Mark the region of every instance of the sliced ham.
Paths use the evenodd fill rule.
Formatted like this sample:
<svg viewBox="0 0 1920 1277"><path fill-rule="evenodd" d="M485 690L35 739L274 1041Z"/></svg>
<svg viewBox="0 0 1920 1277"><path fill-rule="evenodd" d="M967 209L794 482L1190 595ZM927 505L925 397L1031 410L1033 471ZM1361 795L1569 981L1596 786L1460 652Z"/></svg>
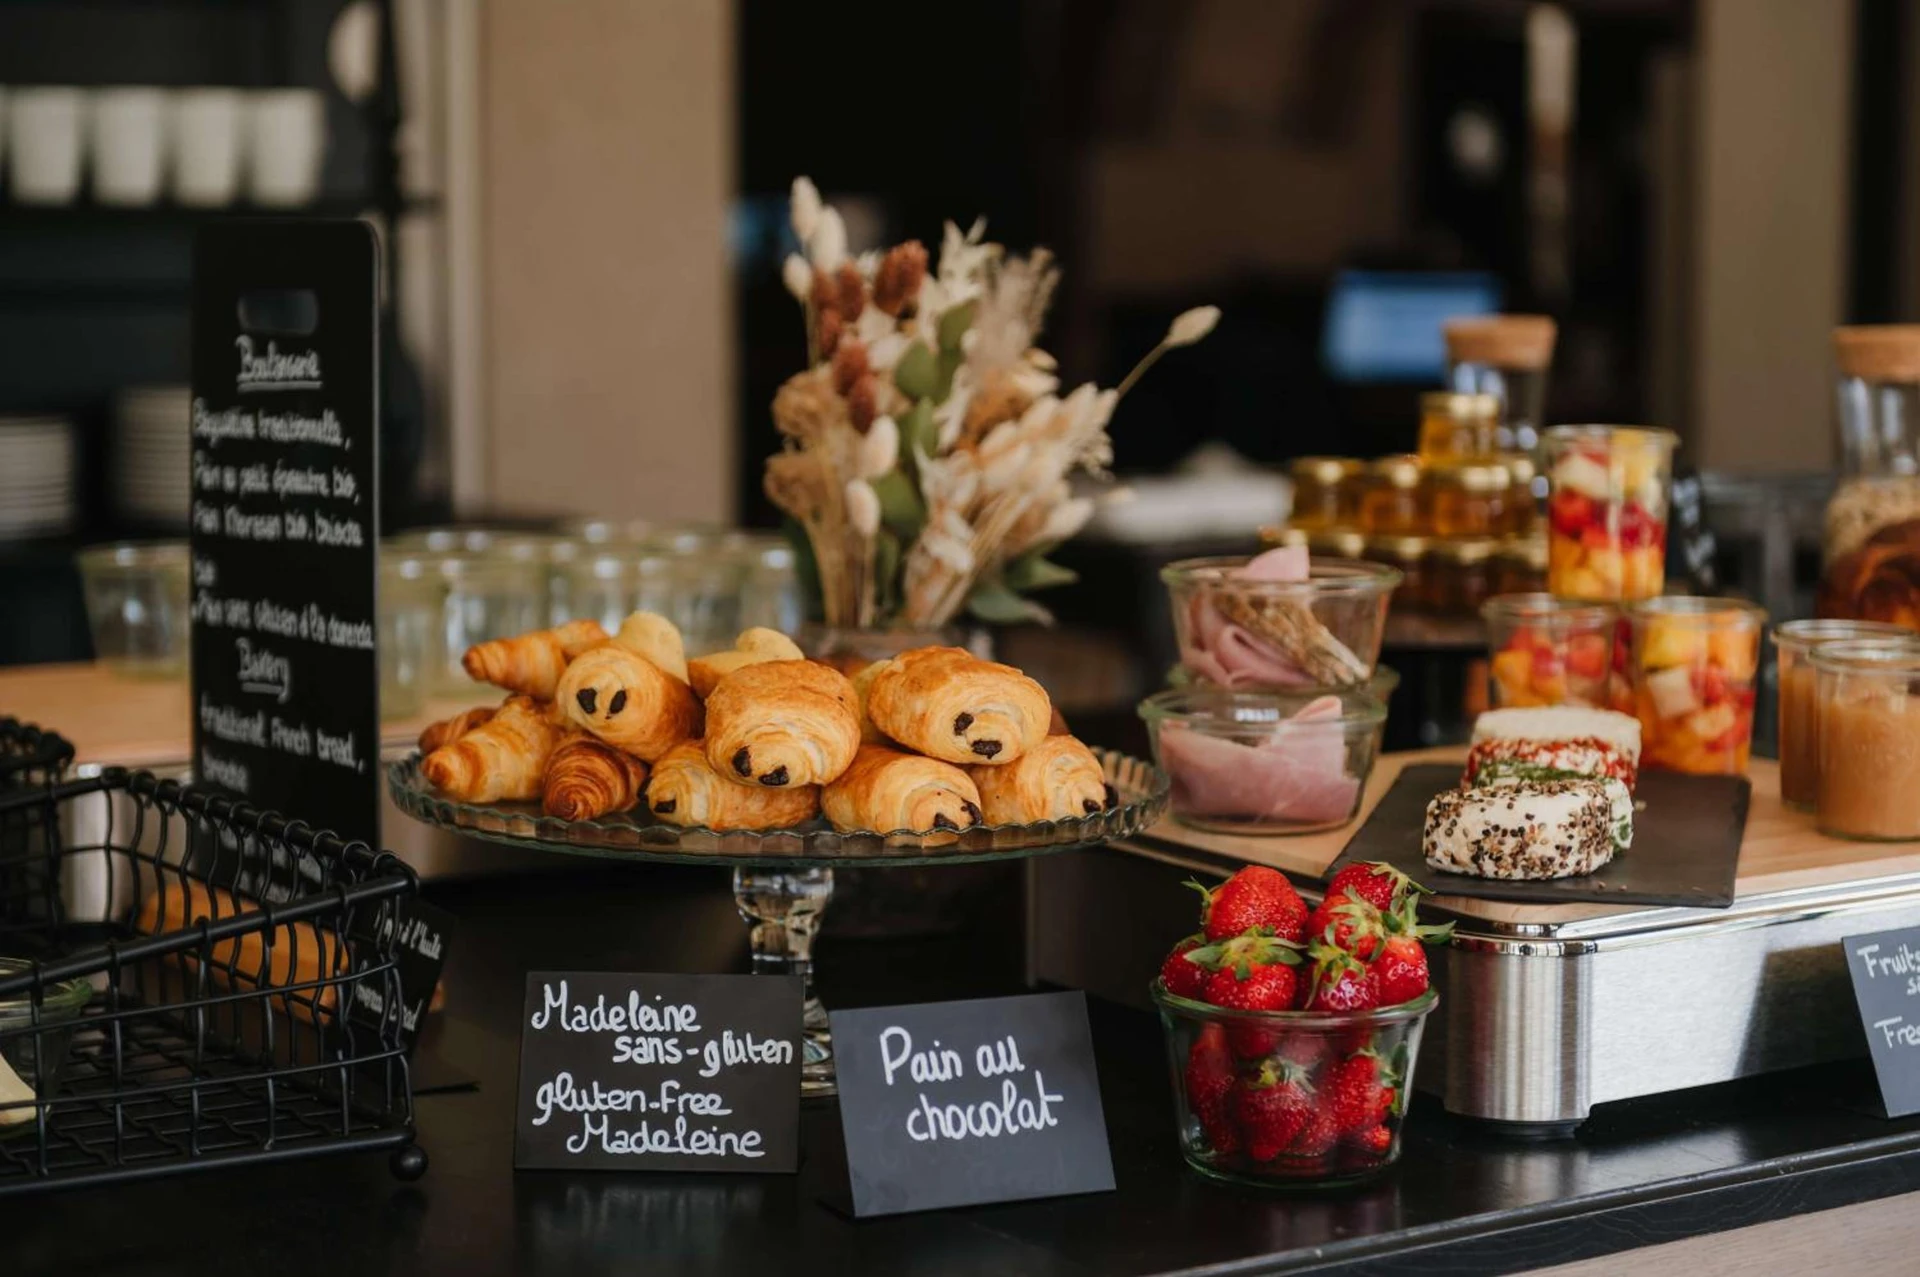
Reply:
<svg viewBox="0 0 1920 1277"><path fill-rule="evenodd" d="M1304 545L1287 545L1268 550L1251 559L1232 575L1239 579L1267 582L1303 582L1309 579L1309 552Z"/></svg>
<svg viewBox="0 0 1920 1277"><path fill-rule="evenodd" d="M1310 703L1290 719L1277 725L1268 739L1254 746L1210 736L1177 723L1167 723L1160 732L1161 757L1173 783L1173 800L1179 813L1201 818L1320 823L1342 820L1351 813L1358 795L1359 780L1346 774L1340 700L1325 696Z"/></svg>
<svg viewBox="0 0 1920 1277"><path fill-rule="evenodd" d="M1229 688L1306 686L1312 681L1308 675L1282 653L1241 626L1230 623L1202 596L1196 596L1190 604L1189 642L1181 650L1182 661L1200 678Z"/></svg>

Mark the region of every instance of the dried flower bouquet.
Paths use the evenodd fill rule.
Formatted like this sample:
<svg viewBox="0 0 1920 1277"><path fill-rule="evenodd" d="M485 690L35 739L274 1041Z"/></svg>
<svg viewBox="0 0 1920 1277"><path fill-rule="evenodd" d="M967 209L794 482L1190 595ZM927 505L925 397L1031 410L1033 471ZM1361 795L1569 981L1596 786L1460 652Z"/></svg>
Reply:
<svg viewBox="0 0 1920 1277"><path fill-rule="evenodd" d="M859 628L938 628L965 612L991 623L1049 619L1025 593L1074 579L1045 555L1087 523L1094 499L1072 493L1072 475L1105 479L1113 456L1107 426L1117 400L1163 352L1202 339L1219 319L1215 306L1186 311L1116 390L1084 384L1062 397L1053 358L1034 344L1060 274L1045 248L1021 257L985 240L983 220L964 233L948 222L936 264L917 240L850 257L842 218L803 176L792 184L791 223L804 252L786 258L783 282L804 307L809 367L783 384L771 407L784 447L766 461L765 491L802 532L799 549L818 584L821 619L833 626Z"/></svg>

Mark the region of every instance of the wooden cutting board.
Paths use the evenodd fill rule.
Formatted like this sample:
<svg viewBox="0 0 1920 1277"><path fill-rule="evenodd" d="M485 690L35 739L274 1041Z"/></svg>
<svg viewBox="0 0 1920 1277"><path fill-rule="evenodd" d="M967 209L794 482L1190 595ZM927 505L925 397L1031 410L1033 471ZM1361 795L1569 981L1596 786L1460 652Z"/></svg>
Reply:
<svg viewBox="0 0 1920 1277"><path fill-rule="evenodd" d="M1789 809L1781 802L1777 762L1754 758L1749 769L1752 791L1735 886L1736 899L1780 891L1920 872L1920 841L1893 843L1856 842L1829 837L1816 831L1812 815ZM1335 830L1296 837L1261 837L1204 832L1187 828L1169 816L1147 833L1145 842L1162 844L1171 849L1190 849L1233 860L1270 865L1305 879L1321 878L1405 765L1444 761L1464 765L1465 746L1383 755L1368 782L1357 820ZM1438 897L1435 903L1452 913L1496 922L1564 923L1646 908L1580 904L1555 906L1488 901L1459 897ZM1636 843L1632 855L1658 854L1658 847Z"/></svg>

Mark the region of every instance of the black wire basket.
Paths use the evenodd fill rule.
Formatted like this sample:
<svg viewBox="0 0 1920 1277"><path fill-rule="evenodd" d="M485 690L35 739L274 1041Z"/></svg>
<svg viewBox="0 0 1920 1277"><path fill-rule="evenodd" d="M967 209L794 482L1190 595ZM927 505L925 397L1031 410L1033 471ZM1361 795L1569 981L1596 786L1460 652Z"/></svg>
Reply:
<svg viewBox="0 0 1920 1277"><path fill-rule="evenodd" d="M397 858L205 790L118 768L69 779L73 750L59 737L0 717L0 1064L0 1195L353 1150L389 1150L395 1175L414 1179L427 1167L414 1130L396 951L401 911L418 880Z"/></svg>

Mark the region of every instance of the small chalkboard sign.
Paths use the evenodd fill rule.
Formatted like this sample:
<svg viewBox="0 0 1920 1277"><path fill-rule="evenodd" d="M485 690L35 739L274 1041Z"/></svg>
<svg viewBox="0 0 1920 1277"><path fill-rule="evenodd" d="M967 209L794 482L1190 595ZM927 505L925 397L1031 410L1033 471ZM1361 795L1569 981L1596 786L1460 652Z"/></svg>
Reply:
<svg viewBox="0 0 1920 1277"><path fill-rule="evenodd" d="M983 1203L1111 1190L1115 1186L1083 993L1063 993L834 1012L831 1021L853 1212L865 1217Z"/></svg>
<svg viewBox="0 0 1920 1277"><path fill-rule="evenodd" d="M792 1172L797 1169L803 986L798 976L533 972L527 976L521 1044L515 1166L524 1169Z"/></svg>
<svg viewBox="0 0 1920 1277"><path fill-rule="evenodd" d="M1842 939L1842 944L1886 1116L1898 1117L1920 1112L1920 928L1907 928Z"/></svg>
<svg viewBox="0 0 1920 1277"><path fill-rule="evenodd" d="M402 900L392 912L380 912L378 925L392 929L393 955L399 995L397 1008L389 1005L392 1000L385 988L369 979L356 983L348 1018L356 1023L377 1028L391 1016L397 1019L401 1038L410 1050L419 1035L439 981L453 927L453 916L415 896ZM368 938L384 942L385 935Z"/></svg>
<svg viewBox="0 0 1920 1277"><path fill-rule="evenodd" d="M197 778L348 839L378 844L380 811L377 610L378 377L377 256L372 228L358 221L240 221L205 224L195 235L192 301L190 510L192 750ZM264 899L273 868L256 866L235 885Z"/></svg>

